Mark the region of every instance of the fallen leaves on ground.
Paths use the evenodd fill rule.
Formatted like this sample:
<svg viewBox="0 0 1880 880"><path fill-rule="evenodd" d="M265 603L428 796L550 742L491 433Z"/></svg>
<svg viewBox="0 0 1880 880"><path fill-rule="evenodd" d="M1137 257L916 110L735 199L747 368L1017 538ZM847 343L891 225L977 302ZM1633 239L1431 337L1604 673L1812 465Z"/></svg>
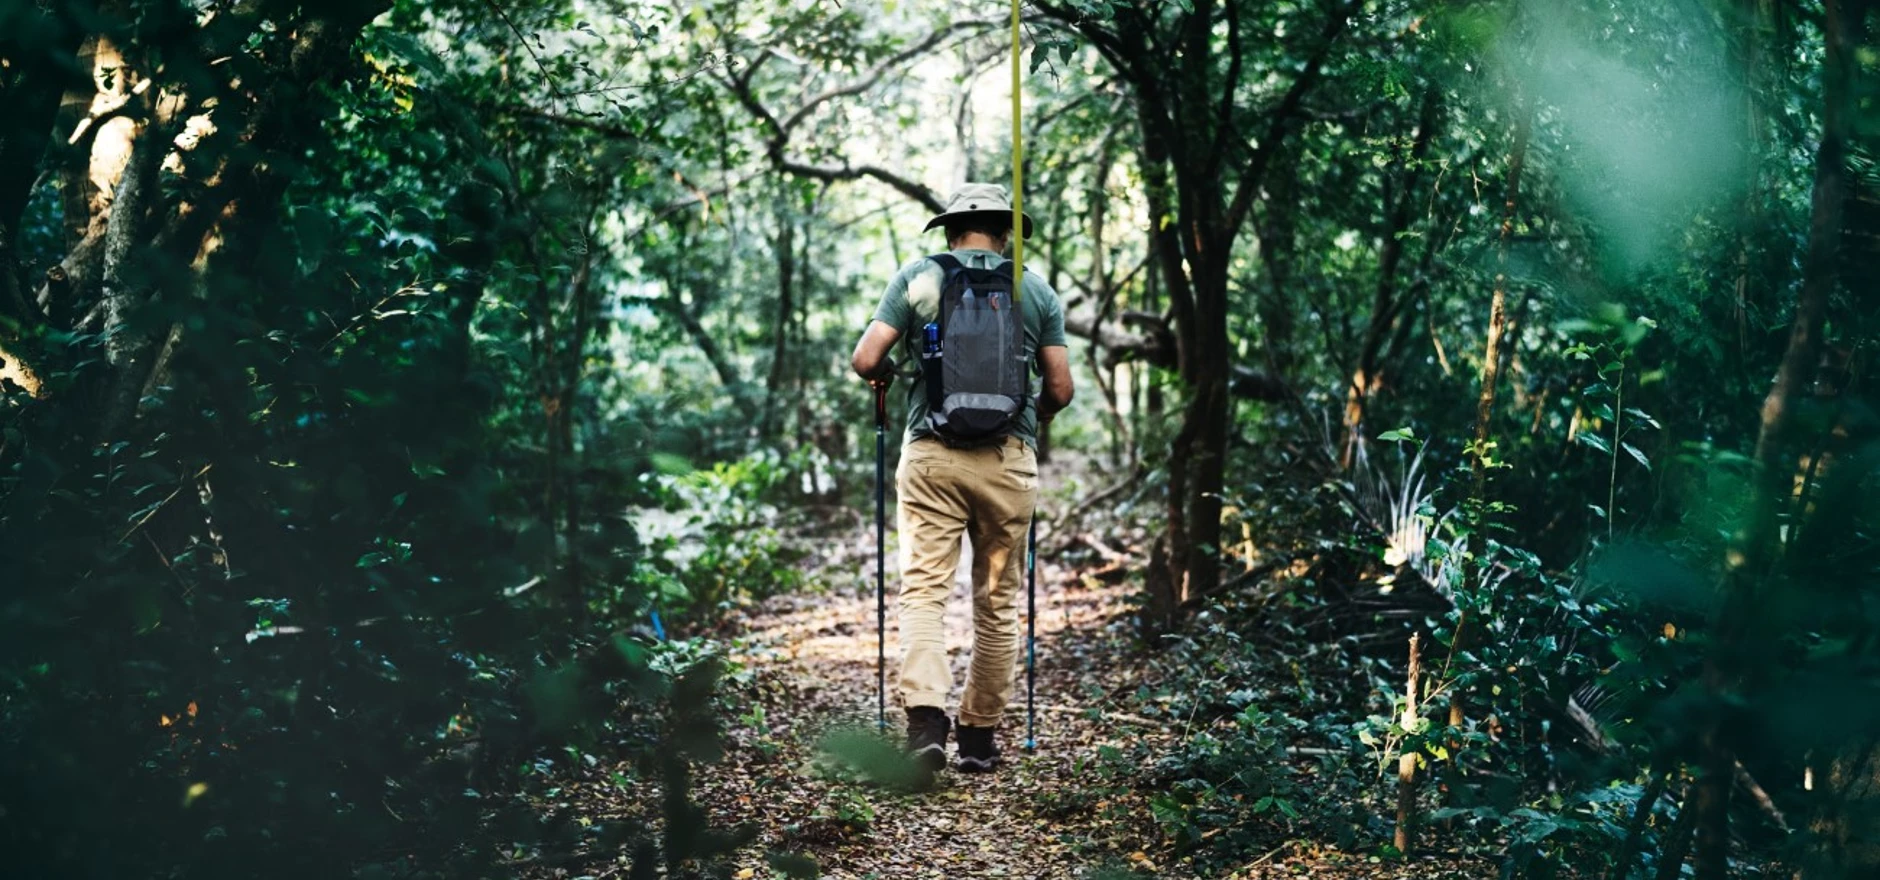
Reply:
<svg viewBox="0 0 1880 880"><path fill-rule="evenodd" d="M942 772L933 789L916 793L876 782L823 745L832 734L862 732L897 747L902 722L890 689L888 731L877 735L875 596L792 594L743 610L733 624L737 659L753 673L743 695L755 708L726 724L726 760L698 768L694 795L716 827L754 827L758 837L729 876L762 880L783 877L766 854L793 853L812 859L823 877L859 880L960 880L974 878L1074 880L1099 875L1198 879L1190 863L1159 831L1143 795L1125 785L1092 785L1104 746L1176 744L1179 731L1170 724L1124 710L1148 665L1125 631L1127 587L1107 585L1049 565L1039 571L1036 751L1022 750L1027 722L1023 670L1000 737L1005 766L988 775ZM1450 878L1495 876L1492 865L1444 858L1387 861L1339 852L1309 841L1290 841L1226 876L1233 878ZM569 784L558 808L627 821L655 821L622 814L617 786ZM963 682L971 631L970 602L962 585L948 604L949 651L958 682ZM557 866L548 876L624 877L625 860L596 853L595 864ZM891 614L886 643L891 690L898 647Z"/></svg>

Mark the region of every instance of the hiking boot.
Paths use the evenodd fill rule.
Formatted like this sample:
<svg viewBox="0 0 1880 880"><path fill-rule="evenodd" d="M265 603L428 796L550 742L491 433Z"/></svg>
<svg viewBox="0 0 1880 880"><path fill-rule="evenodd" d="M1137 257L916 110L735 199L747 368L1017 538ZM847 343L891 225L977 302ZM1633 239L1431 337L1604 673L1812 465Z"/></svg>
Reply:
<svg viewBox="0 0 1880 880"><path fill-rule="evenodd" d="M942 709L929 706L907 707L907 750L910 756L923 771L930 775L944 768L946 763L946 744L951 721Z"/></svg>
<svg viewBox="0 0 1880 880"><path fill-rule="evenodd" d="M963 772L991 772L1001 763L1000 753L995 740L996 727L981 727L961 724L957 730L958 769Z"/></svg>

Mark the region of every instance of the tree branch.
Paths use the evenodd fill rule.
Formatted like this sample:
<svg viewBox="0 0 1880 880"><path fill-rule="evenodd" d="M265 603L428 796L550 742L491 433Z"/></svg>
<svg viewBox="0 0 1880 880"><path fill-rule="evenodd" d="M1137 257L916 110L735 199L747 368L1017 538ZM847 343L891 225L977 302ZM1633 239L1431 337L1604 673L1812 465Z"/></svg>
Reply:
<svg viewBox="0 0 1880 880"><path fill-rule="evenodd" d="M1263 183L1265 172L1278 152L1283 133L1297 115L1305 96L1317 82L1334 45L1361 4L1361 0L1350 0L1336 9L1326 23L1319 46L1293 81L1277 106L1269 113L1266 134L1259 142L1240 176L1234 196L1218 232L1225 239L1219 246L1230 245L1251 207Z"/></svg>
<svg viewBox="0 0 1880 880"><path fill-rule="evenodd" d="M533 45L530 44L528 36L521 31L501 5L493 0L486 0L486 4L503 22L522 44L528 54L544 77L545 83L554 99L559 102L567 102L567 97L562 92Z"/></svg>
<svg viewBox="0 0 1880 880"><path fill-rule="evenodd" d="M1124 312L1121 321L1143 328L1143 333L1133 333L1114 326L1101 326L1094 319L1070 314L1065 315L1065 328L1067 333L1089 341L1103 349L1113 361L1132 357L1153 365L1173 369L1176 365L1176 346L1173 334L1161 317L1140 312Z"/></svg>
<svg viewBox="0 0 1880 880"><path fill-rule="evenodd" d="M886 184L936 213L943 213L945 206L939 196L924 186L890 171L873 165L832 167L810 165L787 158L786 151L791 126L800 117L801 111L788 124L779 122L774 115L757 100L751 88L751 74L772 53L767 49L741 76L726 79L726 83L740 103L771 127L774 133L769 142L767 152L774 167L781 171L826 182L849 181L872 178Z"/></svg>
<svg viewBox="0 0 1880 880"><path fill-rule="evenodd" d="M952 34L965 30L983 31L993 29L994 23L982 21L959 22L935 31L922 41L890 57L854 82L827 90L811 98L781 123L780 132L785 138L814 110L829 101L862 93L874 87L890 72L901 68L907 61L927 53Z"/></svg>
<svg viewBox="0 0 1880 880"><path fill-rule="evenodd" d="M1216 127L1214 142L1209 154L1209 161L1216 167L1226 153L1226 142L1231 126L1232 114L1243 69L1243 50L1241 32L1240 3L1227 2L1227 8L1229 52L1230 56L1229 68L1217 110Z"/></svg>
<svg viewBox="0 0 1880 880"><path fill-rule="evenodd" d="M776 165L780 170L796 175L829 182L858 180L864 178L872 178L884 183L926 207L937 214L944 212L945 205L938 195L923 185L876 166L847 166L836 168L809 165L787 160L779 160Z"/></svg>

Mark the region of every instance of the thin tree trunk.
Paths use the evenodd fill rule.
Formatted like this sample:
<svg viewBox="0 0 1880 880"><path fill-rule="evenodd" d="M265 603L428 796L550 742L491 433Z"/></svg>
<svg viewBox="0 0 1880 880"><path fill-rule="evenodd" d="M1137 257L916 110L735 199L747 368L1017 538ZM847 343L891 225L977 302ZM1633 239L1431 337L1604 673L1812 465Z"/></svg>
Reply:
<svg viewBox="0 0 1880 880"><path fill-rule="evenodd" d="M1507 271L1509 250L1516 223L1520 182L1525 163L1533 111L1525 108L1519 111L1509 163L1508 180L1499 233L1499 267L1492 293L1485 354L1473 436L1475 448L1471 463L1473 482L1472 497L1478 510L1485 501L1489 454L1487 450L1492 434L1493 414L1502 359L1502 338L1506 323Z"/></svg>
<svg viewBox="0 0 1880 880"><path fill-rule="evenodd" d="M1508 252L1516 221L1521 178L1525 164L1533 110L1525 107L1518 112L1509 162L1507 186L1499 232L1499 267L1491 297L1490 316L1474 432L1474 449L1471 459L1472 479L1471 506L1479 516L1486 506L1486 483L1494 407L1502 360L1502 338L1506 322L1507 274ZM1470 551L1465 557L1463 572L1465 584L1473 584L1477 569L1476 563L1484 549L1481 539L1484 530L1478 526L1470 540ZM1451 696L1447 726L1459 730L1465 721L1465 695L1459 691ZM1469 633L1466 607L1453 634L1449 654L1453 657L1465 650ZM1450 762L1456 762L1460 755L1452 748ZM1452 741L1459 746L1460 738L1452 735Z"/></svg>
<svg viewBox="0 0 1880 880"><path fill-rule="evenodd" d="M703 325L692 309L683 302L677 282L672 280L669 284L668 309L679 321L681 325L718 376L723 387L731 394L734 404L749 417L755 419L760 415L747 397L737 392L742 380L736 367L717 340Z"/></svg>
<svg viewBox="0 0 1880 880"><path fill-rule="evenodd" d="M569 287L573 322L562 357L559 387L561 403L558 414L557 435L553 441L559 448L558 453L564 460L562 495L562 542L565 555L561 565L565 594L571 616L577 625L585 626L588 618L585 584L584 560L581 551L582 512L579 452L575 443L575 429L586 348L592 331L596 292L592 279L593 256L591 247L584 256Z"/></svg>
<svg viewBox="0 0 1880 880"><path fill-rule="evenodd" d="M1400 855L1409 855L1413 845L1413 822L1415 814L1415 773L1417 765L1417 753L1406 747L1399 758L1398 793L1394 845ZM1405 705L1401 725L1406 731L1413 730L1417 723L1419 708L1420 654L1420 634L1413 634L1410 639Z"/></svg>
<svg viewBox="0 0 1880 880"><path fill-rule="evenodd" d="M1746 135L1745 142L1746 166L1751 169L1739 219L1737 274L1734 286L1739 353L1746 357L1750 346L1749 319L1759 291L1753 275L1762 215L1762 200L1768 196L1762 167L1766 127L1763 92L1766 80L1768 32L1773 17L1772 0L1738 0L1738 14L1744 19L1739 28L1739 59L1742 66Z"/></svg>
<svg viewBox="0 0 1880 880"><path fill-rule="evenodd" d="M1810 227L1802 284L1788 346L1764 405L1755 456L1763 479L1746 542L1733 549L1718 632L1719 644L1705 673L1720 695L1755 673L1755 664L1743 656L1756 614L1767 556L1774 554L1780 509L1789 501L1795 467L1792 430L1794 403L1814 378L1831 298L1840 285L1843 215L1853 189L1847 162L1853 110L1854 46L1866 42L1872 3L1867 0L1823 0L1822 131L1817 153ZM1870 875L1880 868L1880 854L1870 842L1873 832L1871 807L1880 790L1874 778L1871 741L1858 738L1840 750L1828 775L1826 796L1811 823L1816 833L1802 876L1811 880ZM1727 867L1727 850L1714 842L1708 851L1700 839L1697 880L1718 880ZM1723 737L1728 722L1720 721L1706 734L1707 758L1712 764L1733 754ZM1701 818L1711 836L1728 837L1726 800Z"/></svg>
<svg viewBox="0 0 1880 880"><path fill-rule="evenodd" d="M796 309L795 300L796 269L795 248L795 221L785 210L778 210L779 233L774 246L777 265L778 285L778 303L773 334L774 339L770 370L767 378L762 435L773 438L778 429L779 410L783 403L784 384L788 375L788 342Z"/></svg>
<svg viewBox="0 0 1880 880"><path fill-rule="evenodd" d="M1650 778L1627 823L1625 836L1611 866L1605 875L1607 880L1627 880L1633 860L1638 850L1645 826L1665 789L1668 775L1662 758L1654 757L1649 770Z"/></svg>
<svg viewBox="0 0 1880 880"><path fill-rule="evenodd" d="M1428 154L1440 114L1440 91L1432 86L1424 95L1412 148L1398 179L1392 181L1387 177L1384 209L1387 217L1372 304L1355 371L1348 386L1345 419L1347 435L1343 465L1349 467L1356 448L1364 442L1365 418L1370 397L1381 383L1380 356L1395 324L1404 310L1398 281L1406 243L1405 236L1412 222L1421 167Z"/></svg>
<svg viewBox="0 0 1880 880"><path fill-rule="evenodd" d="M1266 284L1261 287L1256 306L1263 334L1262 348L1268 371L1275 377L1289 377L1293 364L1293 343L1296 321L1290 299L1294 242L1294 223L1297 199L1291 174L1276 183L1276 191L1263 209L1263 222L1259 226L1259 246Z"/></svg>
<svg viewBox="0 0 1880 880"><path fill-rule="evenodd" d="M1697 818L1697 813L1691 801L1694 784L1687 785L1685 798L1681 804L1678 817L1664 839L1656 873L1657 880L1678 880L1682 875L1682 867L1688 855Z"/></svg>
<svg viewBox="0 0 1880 880"><path fill-rule="evenodd" d="M1115 159L1115 136L1120 126L1112 124L1101 142L1098 161L1092 174L1088 195L1090 203L1090 236L1092 255L1087 286L1097 294L1099 303L1091 329L1093 339L1100 338L1103 324L1115 313L1116 301L1121 293L1108 265L1110 257L1106 239L1109 202L1107 184ZM1102 394L1111 424L1109 457L1111 465L1118 468L1123 466L1125 449L1131 450L1132 462L1134 446L1128 422L1121 409L1116 391L1116 367L1114 361L1108 364L1103 363L1100 345L1093 344L1086 350L1090 368Z"/></svg>

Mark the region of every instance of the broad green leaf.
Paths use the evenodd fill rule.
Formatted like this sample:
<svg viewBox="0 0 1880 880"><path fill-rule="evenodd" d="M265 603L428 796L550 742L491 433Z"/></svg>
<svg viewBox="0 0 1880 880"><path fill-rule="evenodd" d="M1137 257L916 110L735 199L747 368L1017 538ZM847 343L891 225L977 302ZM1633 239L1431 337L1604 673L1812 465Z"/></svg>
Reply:
<svg viewBox="0 0 1880 880"><path fill-rule="evenodd" d="M1582 431L1575 436L1576 442L1590 447L1606 455L1613 455L1613 450L1609 442L1598 433L1590 431Z"/></svg>

